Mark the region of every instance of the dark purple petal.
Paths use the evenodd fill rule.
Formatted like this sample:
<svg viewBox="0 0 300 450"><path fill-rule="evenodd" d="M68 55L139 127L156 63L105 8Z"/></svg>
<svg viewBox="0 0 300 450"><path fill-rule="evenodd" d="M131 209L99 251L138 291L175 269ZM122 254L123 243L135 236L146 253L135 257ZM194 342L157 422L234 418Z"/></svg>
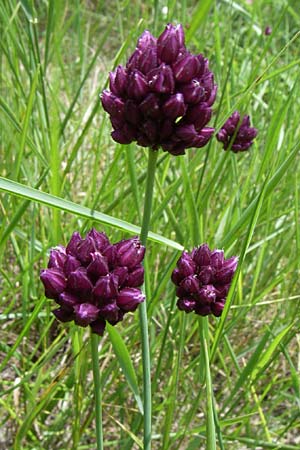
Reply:
<svg viewBox="0 0 300 450"><path fill-rule="evenodd" d="M106 323L103 319L100 318L95 321L91 323L90 322L90 326L92 330L92 332L100 336L104 336L103 335L105 329Z"/></svg>
<svg viewBox="0 0 300 450"><path fill-rule="evenodd" d="M77 247L78 245L81 241L82 240L80 235L78 232L74 232L66 248L66 253L69 254L70 254L76 257L77 253Z"/></svg>
<svg viewBox="0 0 300 450"><path fill-rule="evenodd" d="M74 315L73 312L68 311L62 308L59 308L52 311L52 312L59 321L65 323L63 322L68 322L73 320L74 319Z"/></svg>
<svg viewBox="0 0 300 450"><path fill-rule="evenodd" d="M210 303L214 302L217 296L217 292L213 285L204 285L198 292L197 297L203 304Z"/></svg>
<svg viewBox="0 0 300 450"><path fill-rule="evenodd" d="M135 100L142 100L148 92L149 90L147 80L143 74L139 71L135 70L130 73L128 78L127 93L129 97Z"/></svg>
<svg viewBox="0 0 300 450"><path fill-rule="evenodd" d="M74 311L75 315L74 320L76 324L81 326L84 327L95 321L98 317L99 312L99 308L92 304L88 303L83 303L74 306Z"/></svg>
<svg viewBox="0 0 300 450"><path fill-rule="evenodd" d="M110 244L109 240L107 236L104 232L99 232L95 229L93 228L87 233L87 237L89 237L93 239L97 251L102 252Z"/></svg>
<svg viewBox="0 0 300 450"><path fill-rule="evenodd" d="M73 306L80 303L80 299L74 295L70 293L66 292L62 292L64 293L61 293L58 300L57 299L57 303L63 307L63 309L73 312Z"/></svg>
<svg viewBox="0 0 300 450"><path fill-rule="evenodd" d="M112 302L100 307L99 310L99 315L106 320L110 322L116 323L118 322L119 314L119 308L116 303L116 301L114 301Z"/></svg>
<svg viewBox="0 0 300 450"><path fill-rule="evenodd" d="M80 296L81 297L85 297L87 301L91 296L93 286L87 274L86 270L80 268L70 274L68 278L67 285L67 289L76 295Z"/></svg>
<svg viewBox="0 0 300 450"><path fill-rule="evenodd" d="M107 299L108 300L115 298L118 294L118 277L113 274L109 274L107 275L99 278L93 290L93 296L96 301L100 304L105 304Z"/></svg>
<svg viewBox="0 0 300 450"><path fill-rule="evenodd" d="M148 84L150 89L154 92L162 94L173 94L175 86L175 81L173 75L172 69L168 66L162 63L159 67L149 72L148 77Z"/></svg>
<svg viewBox="0 0 300 450"><path fill-rule="evenodd" d="M140 104L139 107L140 111L144 114L145 117L149 117L155 119L159 118L161 114L160 107L160 103L157 94L149 93L146 97Z"/></svg>
<svg viewBox="0 0 300 450"><path fill-rule="evenodd" d="M190 295L198 293L200 289L200 286L198 278L197 279L196 275L191 275L187 277L181 282L180 287L182 288Z"/></svg>
<svg viewBox="0 0 300 450"><path fill-rule="evenodd" d="M131 311L131 312L135 311L139 304L145 300L145 297L139 289L128 287L130 288L125 288L120 291L118 296L116 300L118 306L124 311Z"/></svg>
<svg viewBox="0 0 300 450"><path fill-rule="evenodd" d="M136 267L129 273L127 280L127 286L132 287L138 287L142 285L144 281L144 270L143 266L140 265Z"/></svg>
<svg viewBox="0 0 300 450"><path fill-rule="evenodd" d="M64 274L65 272L66 276L69 276L71 272L75 272L74 271L81 266L81 264L79 260L74 256L73 256L70 254L68 254L64 265Z"/></svg>
<svg viewBox="0 0 300 450"><path fill-rule="evenodd" d="M213 315L217 317L221 316L222 312L224 308L225 303L225 299L221 299L223 300L219 300L211 304L211 308Z"/></svg>
<svg viewBox="0 0 300 450"><path fill-rule="evenodd" d="M174 120L179 117L183 116L185 113L187 108L184 102L184 98L182 94L181 93L177 93L177 94L170 96L163 106L162 109L166 117L172 120Z"/></svg>
<svg viewBox="0 0 300 450"><path fill-rule="evenodd" d="M95 242L93 238L89 236L88 236L80 242L77 247L77 252L76 256L80 261L83 265L87 265L91 262L92 258L92 253L93 253L97 250Z"/></svg>
<svg viewBox="0 0 300 450"><path fill-rule="evenodd" d="M180 310L184 311L187 313L189 313L193 311L196 305L196 301L194 299L190 298L179 298L177 302L177 306L179 309Z"/></svg>
<svg viewBox="0 0 300 450"><path fill-rule="evenodd" d="M183 29L181 25L175 26L169 23L163 33L159 37L157 41L157 50L159 59L162 61L169 64L175 61L178 55L180 49L184 44L184 34Z"/></svg>
<svg viewBox="0 0 300 450"><path fill-rule="evenodd" d="M119 129L115 130L111 133L112 138L117 142L121 144L128 144L132 142L135 138L135 132L134 128L130 125L126 123L125 123L123 127Z"/></svg>
<svg viewBox="0 0 300 450"><path fill-rule="evenodd" d="M48 264L48 268L56 268L62 270L67 257L66 253L66 249L62 246L57 246L57 247L50 250L50 255Z"/></svg>
<svg viewBox="0 0 300 450"><path fill-rule="evenodd" d="M187 103L192 104L196 104L200 102L200 100L204 98L205 94L205 90L198 79L192 79L189 83L183 84L180 88L180 90L184 97L184 101Z"/></svg>
<svg viewBox="0 0 300 450"><path fill-rule="evenodd" d="M215 272L215 279L218 284L226 284L230 283L236 270L238 262L238 258L234 257L229 258L231 259L226 260L221 268Z"/></svg>
<svg viewBox="0 0 300 450"><path fill-rule="evenodd" d="M196 265L192 258L189 254L188 252L183 252L181 257L180 258L177 263L177 267L179 271L181 276L184 278L195 274L196 266Z"/></svg>
<svg viewBox="0 0 300 450"><path fill-rule="evenodd" d="M195 310L194 308L195 313L202 316L206 316L210 314L211 312L211 305L209 304L196 303Z"/></svg>
<svg viewBox="0 0 300 450"><path fill-rule="evenodd" d="M56 299L64 290L66 286L66 282L65 275L58 269L53 268L41 270L40 274L40 278L45 288L45 296L48 298Z"/></svg>
<svg viewBox="0 0 300 450"><path fill-rule="evenodd" d="M117 251L116 258L118 265L127 267L130 269L141 263L144 257L145 251L145 247L141 243L137 236L130 239L120 241L116 246Z"/></svg>
<svg viewBox="0 0 300 450"><path fill-rule="evenodd" d="M200 247L195 250L193 255L193 259L198 266L207 266L211 264L211 253L209 248L207 244L202 244Z"/></svg>
<svg viewBox="0 0 300 450"><path fill-rule="evenodd" d="M211 252L211 265L216 269L220 269L222 266L224 262L224 251L222 250L213 250L215 251Z"/></svg>
<svg viewBox="0 0 300 450"><path fill-rule="evenodd" d="M196 130L199 131L210 121L212 114L212 110L208 107L206 103L200 103L200 104L193 106L189 107L185 115L184 119L186 123L188 123L193 124Z"/></svg>
<svg viewBox="0 0 300 450"><path fill-rule="evenodd" d="M198 274L198 278L201 283L205 285L211 283L213 278L213 270L211 266L203 266L199 268Z"/></svg>
<svg viewBox="0 0 300 450"><path fill-rule="evenodd" d="M124 107L125 109L124 101L120 98L109 91L105 90L101 95L101 100L104 110L114 117L119 118L119 119L124 117Z"/></svg>
<svg viewBox="0 0 300 450"><path fill-rule="evenodd" d="M125 267L119 266L114 269L112 273L116 276L118 277L118 286L121 287L126 284L127 286L128 271L127 267Z"/></svg>
<svg viewBox="0 0 300 450"><path fill-rule="evenodd" d="M110 82L110 89L114 95L123 97L122 96L126 93L127 77L127 72L125 68L122 66L120 64L114 72L110 72L109 76Z"/></svg>
<svg viewBox="0 0 300 450"><path fill-rule="evenodd" d="M197 57L187 52L183 57L175 62L172 67L174 76L177 82L182 83L186 83L190 82L193 78L197 76L197 74L200 70L200 63Z"/></svg>
<svg viewBox="0 0 300 450"><path fill-rule="evenodd" d="M96 252L91 254L92 260L88 266L87 269L87 275L93 279L97 279L101 276L107 275L109 271L108 263L107 258L100 253Z"/></svg>

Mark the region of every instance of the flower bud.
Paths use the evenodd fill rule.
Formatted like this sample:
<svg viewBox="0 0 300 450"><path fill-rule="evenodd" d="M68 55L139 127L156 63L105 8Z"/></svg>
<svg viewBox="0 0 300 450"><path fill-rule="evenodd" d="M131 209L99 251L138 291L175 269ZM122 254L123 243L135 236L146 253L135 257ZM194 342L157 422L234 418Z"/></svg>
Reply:
<svg viewBox="0 0 300 450"><path fill-rule="evenodd" d="M119 318L119 311L120 311L117 305L115 299L114 301L105 305L100 307L99 310L99 312L103 318L110 322L117 323Z"/></svg>
<svg viewBox="0 0 300 450"><path fill-rule="evenodd" d="M61 322L68 322L74 320L74 313L67 310L63 308L59 308L57 309L52 311L56 318Z"/></svg>
<svg viewBox="0 0 300 450"><path fill-rule="evenodd" d="M184 102L184 98L182 94L181 93L177 93L177 94L170 96L168 100L164 103L163 108L162 108L165 115L167 117L173 120L184 115L186 111L187 108Z"/></svg>
<svg viewBox="0 0 300 450"><path fill-rule="evenodd" d="M162 63L158 68L156 68L149 72L148 77L148 84L151 90L154 92L162 94L171 94L174 92L175 84L173 73L170 67Z"/></svg>
<svg viewBox="0 0 300 450"><path fill-rule="evenodd" d="M65 310L68 310L72 312L73 312L73 308L75 305L80 303L80 299L79 299L74 295L70 293L66 292L62 292L60 295L58 301L57 299L57 303Z"/></svg>
<svg viewBox="0 0 300 450"><path fill-rule="evenodd" d="M92 260L88 266L87 268L87 272L88 276L92 278L97 279L101 276L107 275L109 271L108 262L107 263L107 258L100 253L96 252L91 254Z"/></svg>
<svg viewBox="0 0 300 450"><path fill-rule="evenodd" d="M106 300L109 300L115 298L118 294L118 279L116 275L112 274L107 275L99 278L93 290L93 296L96 301L101 305L106 303Z"/></svg>
<svg viewBox="0 0 300 450"><path fill-rule="evenodd" d="M126 283L126 285L130 286L127 282L128 275L128 271L127 267L121 267L121 266L115 268L112 273L118 278L118 286L121 287Z"/></svg>
<svg viewBox="0 0 300 450"><path fill-rule="evenodd" d="M96 320L98 317L99 312L99 308L92 304L88 303L83 303L74 306L74 311L75 315L74 320L76 324L85 327Z"/></svg>
<svg viewBox="0 0 300 450"><path fill-rule="evenodd" d="M136 266L133 271L129 273L127 280L127 286L132 287L138 287L142 285L144 281L144 270L143 266L139 265L140 266Z"/></svg>
<svg viewBox="0 0 300 450"><path fill-rule="evenodd" d="M120 241L116 246L117 251L116 258L119 265L128 267L129 269L134 267L139 264L140 264L144 257L145 252L145 248L137 237L131 239Z"/></svg>
<svg viewBox="0 0 300 450"><path fill-rule="evenodd" d="M72 254L68 254L64 265L64 272L66 276L69 276L71 272L77 271L75 270L80 267L81 263L80 262L76 257L71 255Z"/></svg>
<svg viewBox="0 0 300 450"><path fill-rule="evenodd" d="M128 82L127 91L129 97L134 99L136 100L140 100L144 98L147 93L148 93L149 89L147 81L145 77L141 72L136 69L130 73L128 78Z"/></svg>
<svg viewBox="0 0 300 450"><path fill-rule="evenodd" d="M135 135L134 128L127 123L125 123L123 127L119 129L115 130L111 133L112 138L117 142L121 144L128 144L132 142L135 138Z"/></svg>
<svg viewBox="0 0 300 450"><path fill-rule="evenodd" d="M159 101L156 94L150 93L145 98L140 104L139 107L140 111L145 115L143 116L149 117L155 119L159 118L161 114Z"/></svg>
<svg viewBox="0 0 300 450"><path fill-rule="evenodd" d="M191 257L187 252L183 252L182 256L181 257L178 261L177 263L177 267L179 271L181 276L184 278L194 274L195 273L196 265L192 258Z"/></svg>
<svg viewBox="0 0 300 450"><path fill-rule="evenodd" d="M225 299L221 299L223 300L219 300L211 304L211 309L213 314L217 317L221 316L222 312L224 308L225 303Z"/></svg>
<svg viewBox="0 0 300 450"><path fill-rule="evenodd" d="M179 298L177 302L177 306L179 309L180 310L184 311L187 313L189 313L193 311L196 305L196 301L194 299L190 298Z"/></svg>
<svg viewBox="0 0 300 450"><path fill-rule="evenodd" d="M211 253L207 244L203 244L195 250L193 258L197 265L200 266L206 266L210 265L211 261Z"/></svg>
<svg viewBox="0 0 300 450"><path fill-rule="evenodd" d="M102 252L110 244L109 240L107 236L104 232L99 232L93 228L87 233L87 237L89 237L93 239L97 251Z"/></svg>
<svg viewBox="0 0 300 450"><path fill-rule="evenodd" d="M125 70L120 64L114 72L110 72L109 76L110 82L110 89L113 94L117 96L122 96L125 94L126 90L127 81L127 77L126 68Z"/></svg>
<svg viewBox="0 0 300 450"><path fill-rule="evenodd" d="M100 336L104 336L103 335L105 329L106 323L106 321L101 318L99 318L95 321L90 323L90 326L92 330L92 332Z"/></svg>
<svg viewBox="0 0 300 450"><path fill-rule="evenodd" d="M61 246L57 246L56 248L50 250L50 255L48 264L48 268L56 268L62 270L67 257L66 254L66 250L65 248Z"/></svg>
<svg viewBox="0 0 300 450"><path fill-rule="evenodd" d="M198 278L197 279L196 275L190 275L183 280L180 285L185 291L191 295L193 294L197 294L199 292L200 286Z"/></svg>
<svg viewBox="0 0 300 450"><path fill-rule="evenodd" d="M82 240L80 235L78 232L74 232L66 248L66 253L75 256L77 255L77 247L78 245L81 241Z"/></svg>
<svg viewBox="0 0 300 450"><path fill-rule="evenodd" d="M86 270L82 268L78 268L78 269L70 274L67 281L67 289L74 293L82 298L85 297L90 297L93 287L93 286L89 278L88 278Z"/></svg>
<svg viewBox="0 0 300 450"><path fill-rule="evenodd" d="M201 301L204 304L208 303L209 304L215 301L217 294L216 290L213 285L205 285L198 291L198 295L197 296Z"/></svg>
<svg viewBox="0 0 300 450"><path fill-rule="evenodd" d="M237 268L238 260L236 257L232 257L224 262L223 267L216 271L215 276L217 283L222 284L226 284L230 283L232 279L236 269Z"/></svg>
<svg viewBox="0 0 300 450"><path fill-rule="evenodd" d="M184 101L187 103L192 104L198 104L205 94L205 91L203 87L200 83L198 79L192 79L189 83L183 84L180 89L184 97Z"/></svg>
<svg viewBox="0 0 300 450"><path fill-rule="evenodd" d="M93 257L90 255L96 251L96 247L95 242L93 238L89 236L88 236L80 242L77 247L77 252L76 256L80 261L82 264L86 265L90 263Z"/></svg>
<svg viewBox="0 0 300 450"><path fill-rule="evenodd" d="M196 76L200 69L200 63L197 57L187 52L183 57L175 62L172 67L174 76L177 82L182 83L187 83L192 80Z"/></svg>
<svg viewBox="0 0 300 450"><path fill-rule="evenodd" d="M176 60L178 53L184 42L184 35L183 30L181 24L175 27L169 23L163 33L159 37L157 41L157 50L159 59L162 61L169 64Z"/></svg>
<svg viewBox="0 0 300 450"><path fill-rule="evenodd" d="M58 299L59 294L63 292L66 286L66 280L64 275L59 269L53 268L42 270L41 269L40 278L44 285L45 289L45 294L47 298Z"/></svg>
<svg viewBox="0 0 300 450"><path fill-rule="evenodd" d="M135 311L139 304L145 300L145 296L143 295L139 289L133 288L128 287L121 290L116 300L118 306L124 311L131 311L131 312Z"/></svg>

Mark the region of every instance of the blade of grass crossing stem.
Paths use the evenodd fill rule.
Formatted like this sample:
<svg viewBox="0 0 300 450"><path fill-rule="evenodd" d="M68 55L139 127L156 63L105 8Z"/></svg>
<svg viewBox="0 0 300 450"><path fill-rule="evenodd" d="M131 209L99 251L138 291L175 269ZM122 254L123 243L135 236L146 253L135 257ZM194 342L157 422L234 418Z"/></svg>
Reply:
<svg viewBox="0 0 300 450"><path fill-rule="evenodd" d="M252 215L252 219L249 225L247 234L244 240L243 248L239 257L239 263L231 285L229 293L227 297L224 309L216 331L212 349L211 354L211 361L214 358L225 324L233 298L233 294L236 287L241 266L248 248L251 242L255 227L257 222L267 189L268 183L268 178L266 178L260 194L259 195L254 206L254 210Z"/></svg>
<svg viewBox="0 0 300 450"><path fill-rule="evenodd" d="M137 405L142 415L143 413L143 404L140 396L136 374L130 357L129 352L122 338L116 329L108 323L106 324L112 346L124 375L129 386L133 393L137 403Z"/></svg>
<svg viewBox="0 0 300 450"><path fill-rule="evenodd" d="M26 198L32 201L65 211L94 221L103 223L130 233L136 234L140 233L141 228L130 223L99 212L95 211L59 197L48 194L38 190L10 180L0 177L0 190L19 197ZM150 232L148 234L148 238L162 244L176 249L177 250L183 250L182 246L176 242L154 233Z"/></svg>

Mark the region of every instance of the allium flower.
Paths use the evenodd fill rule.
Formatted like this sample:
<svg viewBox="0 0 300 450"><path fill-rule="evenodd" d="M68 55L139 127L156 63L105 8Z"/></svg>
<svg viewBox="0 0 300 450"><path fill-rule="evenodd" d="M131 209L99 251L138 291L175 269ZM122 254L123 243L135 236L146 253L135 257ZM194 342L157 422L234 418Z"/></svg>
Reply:
<svg viewBox="0 0 300 450"><path fill-rule="evenodd" d="M223 143L223 147L225 151L231 144L231 150L236 153L245 151L253 144L253 140L257 134L257 128L250 128L250 119L248 115L243 117L242 121L240 121L240 115L238 111L235 111L225 123L217 134L217 139ZM232 140L233 136L234 138L233 143Z"/></svg>
<svg viewBox="0 0 300 450"><path fill-rule="evenodd" d="M173 283L177 286L176 293L179 298L177 302L178 308L188 313L194 311L197 315L205 316L211 313L216 316L220 316L223 310L232 279L236 269L238 261L238 257L232 257L226 260L222 250L210 250L206 243L196 248L190 253L184 252L177 262L177 266L174 270L171 277Z"/></svg>
<svg viewBox="0 0 300 450"><path fill-rule="evenodd" d="M194 55L187 50L184 43L184 32L181 25L175 26L168 24L162 34L156 40L147 29L139 38L136 49L129 59L125 67L119 65L115 71L110 74L110 90L104 90L101 95L101 99L104 110L109 113L113 128L112 137L118 143L127 144L135 140L139 145L156 150L160 148L174 155L180 155L185 153L185 149L192 147L203 147L209 140L215 129L206 127L212 115L211 107L215 100L217 89L213 74L208 67L208 60L204 58L202 54Z"/></svg>
<svg viewBox="0 0 300 450"><path fill-rule="evenodd" d="M60 307L52 312L60 322L66 322L74 320L77 325L84 327L89 325L94 333L102 335L105 328L106 321L114 325L123 319L125 313L135 311L139 304L144 301L144 296L139 288L142 284L144 279L144 270L141 264L146 250L137 237L111 244L106 234L92 229L83 240L78 232L73 233L70 241L66 247L59 246L51 250L47 269L41 271L40 276L45 288L45 296L55 300Z"/></svg>

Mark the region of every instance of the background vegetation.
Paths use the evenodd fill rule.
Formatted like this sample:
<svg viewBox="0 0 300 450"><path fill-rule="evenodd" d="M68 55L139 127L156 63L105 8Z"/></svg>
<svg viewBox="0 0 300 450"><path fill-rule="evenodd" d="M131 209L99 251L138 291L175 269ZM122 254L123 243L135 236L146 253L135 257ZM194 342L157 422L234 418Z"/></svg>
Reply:
<svg viewBox="0 0 300 450"><path fill-rule="evenodd" d="M109 122L99 103L99 94L107 84L108 72L119 63L124 63L134 48L137 38L146 27L157 36L169 21L184 24L189 48L208 57L219 88L213 120L217 130L234 109L249 113L252 124L260 130L254 146L245 154L224 153L216 139L205 149L192 149L183 157L172 157L161 152L157 172L151 230L161 235L149 241L147 260L150 276L147 285L149 304L153 391L154 449L199 449L205 446L205 399L197 315L185 315L176 309L174 288L169 278L179 254L175 242L188 249L205 241L212 247L225 249L226 256L239 255L242 265L229 314L221 320L210 318L211 360L218 442L219 449L299 449L300 406L299 359L299 289L300 247L298 174L300 126L299 39L300 18L298 1L245 0L161 1L67 1L51 0L39 2L6 0L0 3L1 37L1 61L0 260L1 306L0 353L1 384L0 405L0 449L95 449L95 433L92 376L87 331L71 325L62 326L52 317L53 301L45 299L38 271L46 266L49 247L66 243L74 230L86 231L92 226L105 231L113 241L138 233L130 225L140 226L147 157L147 151L134 145L120 146L111 140ZM101 342L100 362L103 385L105 447L124 450L141 447L141 421L137 402L112 347L107 332ZM142 385L139 323L136 313L115 328L127 346L132 359L138 387ZM201 242L194 243L195 227L200 228ZM263 34L267 25L273 29L270 36Z"/></svg>

